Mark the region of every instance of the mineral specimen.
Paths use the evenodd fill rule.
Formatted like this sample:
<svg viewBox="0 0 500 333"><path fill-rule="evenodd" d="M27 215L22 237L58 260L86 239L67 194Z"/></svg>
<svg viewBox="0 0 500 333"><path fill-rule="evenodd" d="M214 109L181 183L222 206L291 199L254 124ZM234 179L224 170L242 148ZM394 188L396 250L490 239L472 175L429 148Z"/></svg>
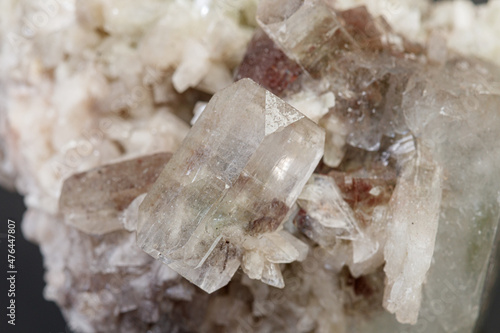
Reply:
<svg viewBox="0 0 500 333"><path fill-rule="evenodd" d="M212 292L226 285L239 267L243 255L246 269L250 276L276 286L283 286L278 264L289 262L305 256L300 254L306 245L282 234L272 235L280 226L322 156L324 141L324 131L299 112L249 79L243 79L216 94L209 103L140 206L140 220L137 232L138 242L141 248L154 257L160 259L190 281L208 292ZM266 259L259 259L259 251L263 251Z"/></svg>
<svg viewBox="0 0 500 333"><path fill-rule="evenodd" d="M477 7L466 1L370 0L220 0L134 1L124 0L6 1L0 3L0 183L26 195L27 212L22 225L25 236L40 244L47 272L45 297L58 303L72 331L88 332L472 332L488 291L485 281L495 269L492 259L500 218L499 137L500 73L500 1Z"/></svg>

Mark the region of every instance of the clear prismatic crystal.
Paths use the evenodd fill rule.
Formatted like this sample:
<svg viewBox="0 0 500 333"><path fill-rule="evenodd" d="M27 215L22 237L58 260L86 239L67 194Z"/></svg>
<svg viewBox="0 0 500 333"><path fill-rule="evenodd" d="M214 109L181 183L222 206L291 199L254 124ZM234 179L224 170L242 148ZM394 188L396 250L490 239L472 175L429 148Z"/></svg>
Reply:
<svg viewBox="0 0 500 333"><path fill-rule="evenodd" d="M125 223L133 223L137 218L137 207L131 204L142 194L147 192L156 180L171 156L171 153L158 153L98 167L85 172L73 175L64 181L59 204L60 212L64 215L66 223L90 234L103 234L113 231L123 229ZM135 213L129 206L135 207ZM132 216L126 216L132 212Z"/></svg>
<svg viewBox="0 0 500 333"><path fill-rule="evenodd" d="M404 323L416 323L421 301L421 290L434 253L435 237L437 232L442 193L442 168L429 155L429 149L422 144L419 144L413 158L404 165L398 182L389 203L389 217L387 228L387 239L384 255L387 263L384 268L387 278L384 300L384 305L388 311L395 313L398 320Z"/></svg>
<svg viewBox="0 0 500 333"><path fill-rule="evenodd" d="M152 256L161 260L190 281L208 292L212 292L226 285L241 264L249 276L278 287L284 287L279 264L305 258L307 246L280 228L322 155L324 142L324 131L305 116L273 94L249 79L243 79L215 94L140 206L140 219L137 231L137 240L140 247Z"/></svg>

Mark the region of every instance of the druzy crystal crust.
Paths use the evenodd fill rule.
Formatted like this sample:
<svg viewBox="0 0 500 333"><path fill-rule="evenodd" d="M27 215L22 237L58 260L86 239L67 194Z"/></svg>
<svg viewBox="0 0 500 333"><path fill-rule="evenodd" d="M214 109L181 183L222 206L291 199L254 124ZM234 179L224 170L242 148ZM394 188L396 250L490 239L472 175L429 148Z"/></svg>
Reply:
<svg viewBox="0 0 500 333"><path fill-rule="evenodd" d="M500 49L499 0L478 7L466 1L374 0L282 0L70 1L5 0L0 6L0 183L25 195L27 209L22 226L25 236L40 245L47 271L45 297L57 303L74 332L286 332L299 333L472 332L488 295L488 280L493 275L500 217L500 149ZM43 11L50 18L42 25L29 21Z"/></svg>

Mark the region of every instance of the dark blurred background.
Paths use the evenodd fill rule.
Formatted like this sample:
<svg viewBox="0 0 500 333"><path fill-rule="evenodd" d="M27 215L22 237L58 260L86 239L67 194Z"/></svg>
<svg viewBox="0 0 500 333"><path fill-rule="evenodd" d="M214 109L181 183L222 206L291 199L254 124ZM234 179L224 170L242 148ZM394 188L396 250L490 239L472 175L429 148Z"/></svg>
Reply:
<svg viewBox="0 0 500 333"><path fill-rule="evenodd" d="M8 192L0 187L0 274L1 278L0 289L0 306L1 310L0 325L0 333L12 333L16 332L29 333L33 332L42 333L64 333L69 332L60 311L55 303L46 301L43 297L43 289L45 285L44 276L43 260L38 246L25 240L21 231L21 225L22 217L26 209L23 202L23 197L15 193ZM8 288L7 275L7 224L8 219L16 221L15 244L16 287L15 297L16 305L16 323L15 327L7 324L6 310L9 300L7 293Z"/></svg>

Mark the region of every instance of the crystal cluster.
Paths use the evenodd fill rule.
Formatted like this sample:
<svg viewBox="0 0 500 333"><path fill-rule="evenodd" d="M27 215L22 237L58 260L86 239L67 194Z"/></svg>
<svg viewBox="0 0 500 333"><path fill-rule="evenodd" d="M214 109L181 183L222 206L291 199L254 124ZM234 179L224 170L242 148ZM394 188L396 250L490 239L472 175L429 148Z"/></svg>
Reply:
<svg viewBox="0 0 500 333"><path fill-rule="evenodd" d="M60 1L10 0L0 3L0 183L26 195L27 212L21 228L27 237L40 245L47 271L45 297L57 303L74 332L472 332L487 295L500 216L499 137L500 75L500 4L497 0L477 7L465 1L452 2L351 0L282 0L132 1L124 0Z"/></svg>

